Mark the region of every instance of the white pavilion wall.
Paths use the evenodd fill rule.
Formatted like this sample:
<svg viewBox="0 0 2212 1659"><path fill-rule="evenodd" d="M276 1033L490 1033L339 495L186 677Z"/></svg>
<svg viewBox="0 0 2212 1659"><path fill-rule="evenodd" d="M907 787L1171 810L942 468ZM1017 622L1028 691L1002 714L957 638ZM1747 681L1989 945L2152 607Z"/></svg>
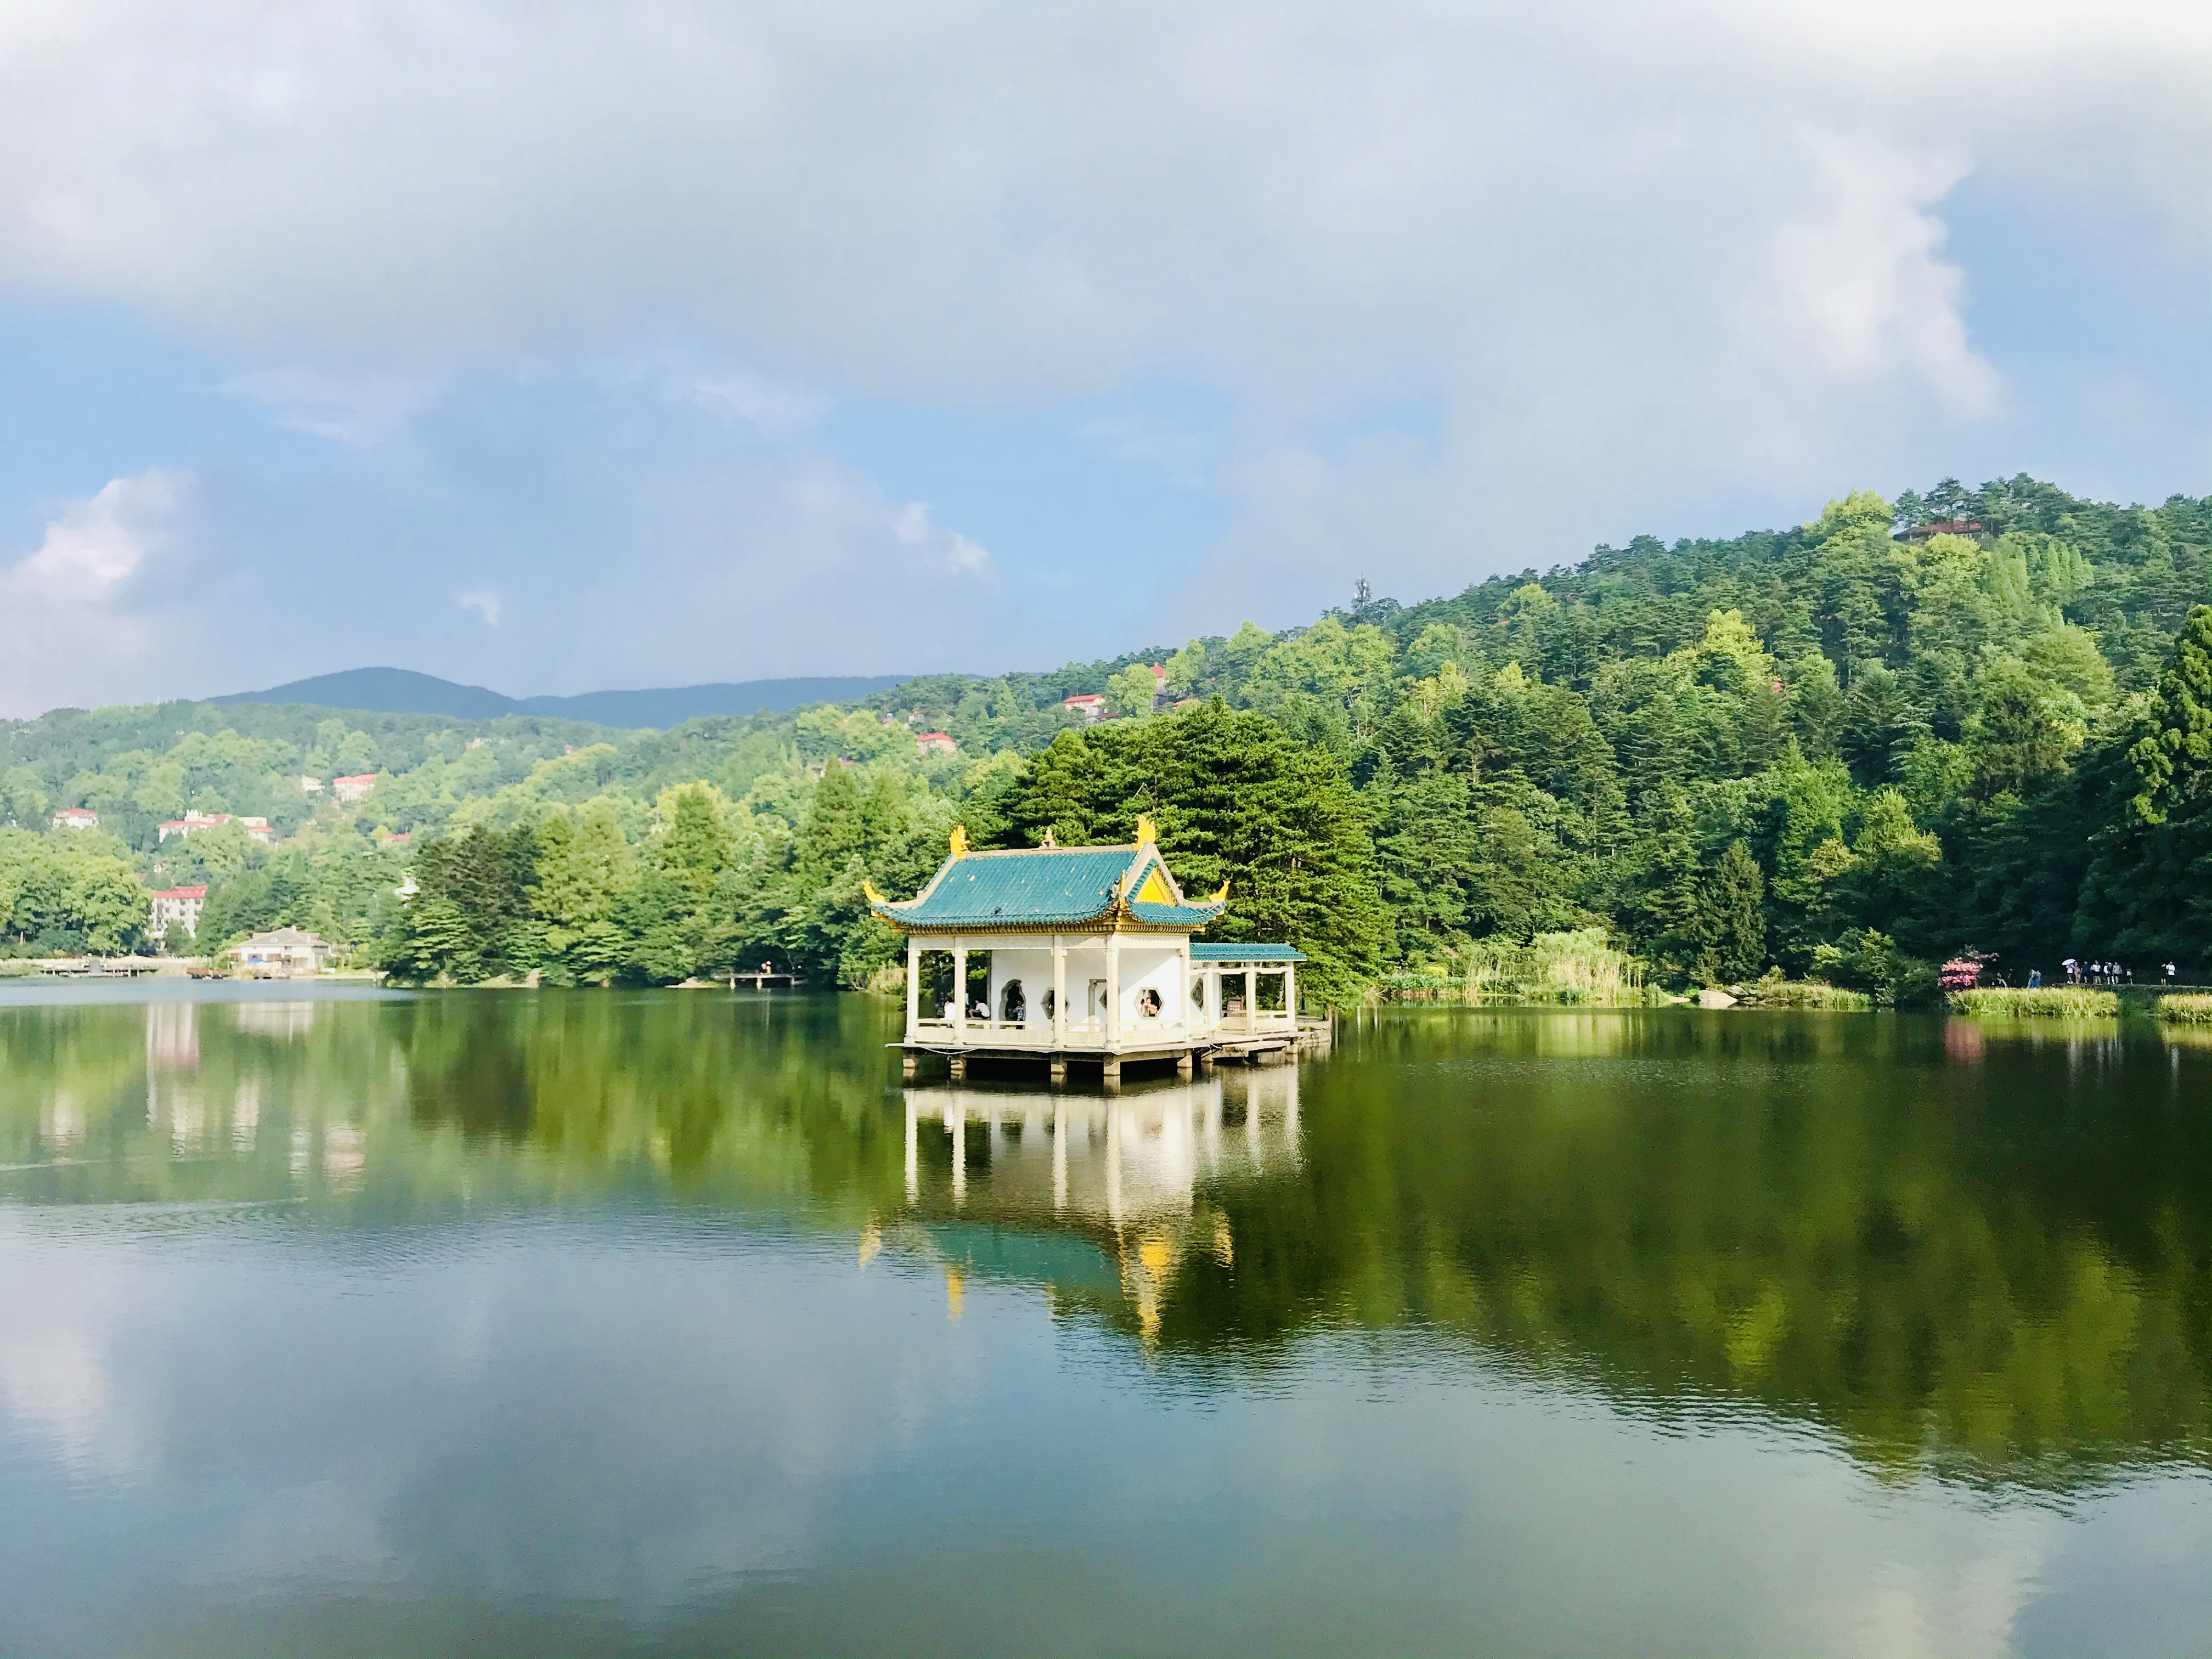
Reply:
<svg viewBox="0 0 2212 1659"><path fill-rule="evenodd" d="M1146 1025L1172 1024L1183 1018L1182 951L1178 943L1133 942L1125 938L1120 951L1120 1006L1117 1022L1126 1034ZM1049 946L1024 945L991 950L990 1006L994 1018L1001 1011L1006 985L1020 980L1030 1020L1044 1020L1044 993L1054 986L1053 953ZM1107 953L1103 945L1070 946L1066 949L1066 974L1069 1021L1079 1024L1090 1017L1090 985L1107 979ZM1158 993L1162 1012L1158 1020L1146 1019L1138 1012L1141 994L1148 988Z"/></svg>

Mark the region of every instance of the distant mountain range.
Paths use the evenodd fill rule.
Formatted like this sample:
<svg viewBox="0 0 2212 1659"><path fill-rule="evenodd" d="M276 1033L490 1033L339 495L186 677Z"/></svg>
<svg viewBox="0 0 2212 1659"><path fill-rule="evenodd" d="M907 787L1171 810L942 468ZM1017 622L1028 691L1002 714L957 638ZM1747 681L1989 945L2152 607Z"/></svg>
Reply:
<svg viewBox="0 0 2212 1659"><path fill-rule="evenodd" d="M476 720L526 714L583 721L623 729L665 729L701 717L785 712L818 702L851 701L902 683L908 676L796 678L632 690L605 690L573 696L513 698L483 687L465 685L416 672L387 667L369 667L315 677L264 690L212 697L210 703L301 705L379 713L431 714Z"/></svg>

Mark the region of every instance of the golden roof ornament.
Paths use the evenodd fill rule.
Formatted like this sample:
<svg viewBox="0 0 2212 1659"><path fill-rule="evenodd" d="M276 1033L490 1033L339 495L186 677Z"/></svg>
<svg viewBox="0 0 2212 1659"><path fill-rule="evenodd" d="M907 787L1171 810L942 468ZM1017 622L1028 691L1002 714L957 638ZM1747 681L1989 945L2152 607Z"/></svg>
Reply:
<svg viewBox="0 0 2212 1659"><path fill-rule="evenodd" d="M1046 849L1057 849L1057 844L1054 831L1049 826L1044 830L1041 846Z"/></svg>
<svg viewBox="0 0 2212 1659"><path fill-rule="evenodd" d="M1225 878L1218 890L1213 894L1208 902L1216 904L1225 903L1230 890L1230 882Z"/></svg>
<svg viewBox="0 0 2212 1659"><path fill-rule="evenodd" d="M874 888L871 880L864 878L863 885L864 896L872 903L880 905L890 902L885 896Z"/></svg>
<svg viewBox="0 0 2212 1659"><path fill-rule="evenodd" d="M964 857L969 850L969 842L964 825L957 823L951 831L949 841L951 857L957 859Z"/></svg>
<svg viewBox="0 0 2212 1659"><path fill-rule="evenodd" d="M1139 814L1137 822L1135 844L1139 847L1156 844L1157 839L1156 827L1149 816Z"/></svg>

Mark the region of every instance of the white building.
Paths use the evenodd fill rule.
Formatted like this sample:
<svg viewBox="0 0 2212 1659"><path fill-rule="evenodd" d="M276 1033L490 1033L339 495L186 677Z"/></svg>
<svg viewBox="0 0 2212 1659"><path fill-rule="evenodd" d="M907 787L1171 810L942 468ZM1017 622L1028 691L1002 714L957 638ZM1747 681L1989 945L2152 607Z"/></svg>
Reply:
<svg viewBox="0 0 2212 1659"><path fill-rule="evenodd" d="M188 812L181 818L162 822L157 827L157 839L164 842L173 836L185 839L198 830L214 828L232 822L230 814L207 815Z"/></svg>
<svg viewBox="0 0 2212 1659"><path fill-rule="evenodd" d="M163 938L171 926L179 925L196 933L209 889L205 885L173 887L151 895L150 915L147 932L154 939Z"/></svg>
<svg viewBox="0 0 2212 1659"><path fill-rule="evenodd" d="M98 828L99 817L96 811L85 808L64 808L53 812L51 826L55 829L82 830L94 830Z"/></svg>
<svg viewBox="0 0 2212 1659"><path fill-rule="evenodd" d="M1285 944L1197 945L1191 936L1223 915L1228 888L1196 902L1185 898L1158 852L1150 822L1140 818L1136 842L1124 846L970 853L963 830L953 830L951 855L916 899L895 903L866 886L872 912L908 936L906 1062L910 1074L922 1054L942 1054L962 1078L969 1058L1047 1060L1054 1081L1064 1081L1069 1060L1098 1063L1109 1082L1119 1079L1124 1060L1170 1060L1182 1075L1218 1055L1273 1056L1321 1037L1298 1022L1295 970L1304 955Z"/></svg>
<svg viewBox="0 0 2212 1659"><path fill-rule="evenodd" d="M253 978L285 978L307 975L322 969L335 948L317 935L292 927L256 934L226 952L240 970Z"/></svg>
<svg viewBox="0 0 2212 1659"><path fill-rule="evenodd" d="M363 774L334 778L331 784L332 793L339 804L353 804L367 799L374 788L376 780L375 774Z"/></svg>

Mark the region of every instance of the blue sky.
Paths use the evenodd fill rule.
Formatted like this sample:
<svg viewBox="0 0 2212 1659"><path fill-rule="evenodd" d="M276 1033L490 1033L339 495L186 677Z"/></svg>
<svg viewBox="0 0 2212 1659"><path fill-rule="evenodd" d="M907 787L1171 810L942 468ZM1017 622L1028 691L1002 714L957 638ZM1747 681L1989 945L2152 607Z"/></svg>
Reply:
<svg viewBox="0 0 2212 1659"><path fill-rule="evenodd" d="M1829 495L2026 471L2123 501L2211 491L2212 22L2176 5L1594 4L1559 8L943 5L444 3L24 2L0 22L0 713L233 690L376 662L532 693L790 674L1025 667L1312 616L1362 575L1409 599L1637 535L1719 534L1811 516Z"/></svg>

